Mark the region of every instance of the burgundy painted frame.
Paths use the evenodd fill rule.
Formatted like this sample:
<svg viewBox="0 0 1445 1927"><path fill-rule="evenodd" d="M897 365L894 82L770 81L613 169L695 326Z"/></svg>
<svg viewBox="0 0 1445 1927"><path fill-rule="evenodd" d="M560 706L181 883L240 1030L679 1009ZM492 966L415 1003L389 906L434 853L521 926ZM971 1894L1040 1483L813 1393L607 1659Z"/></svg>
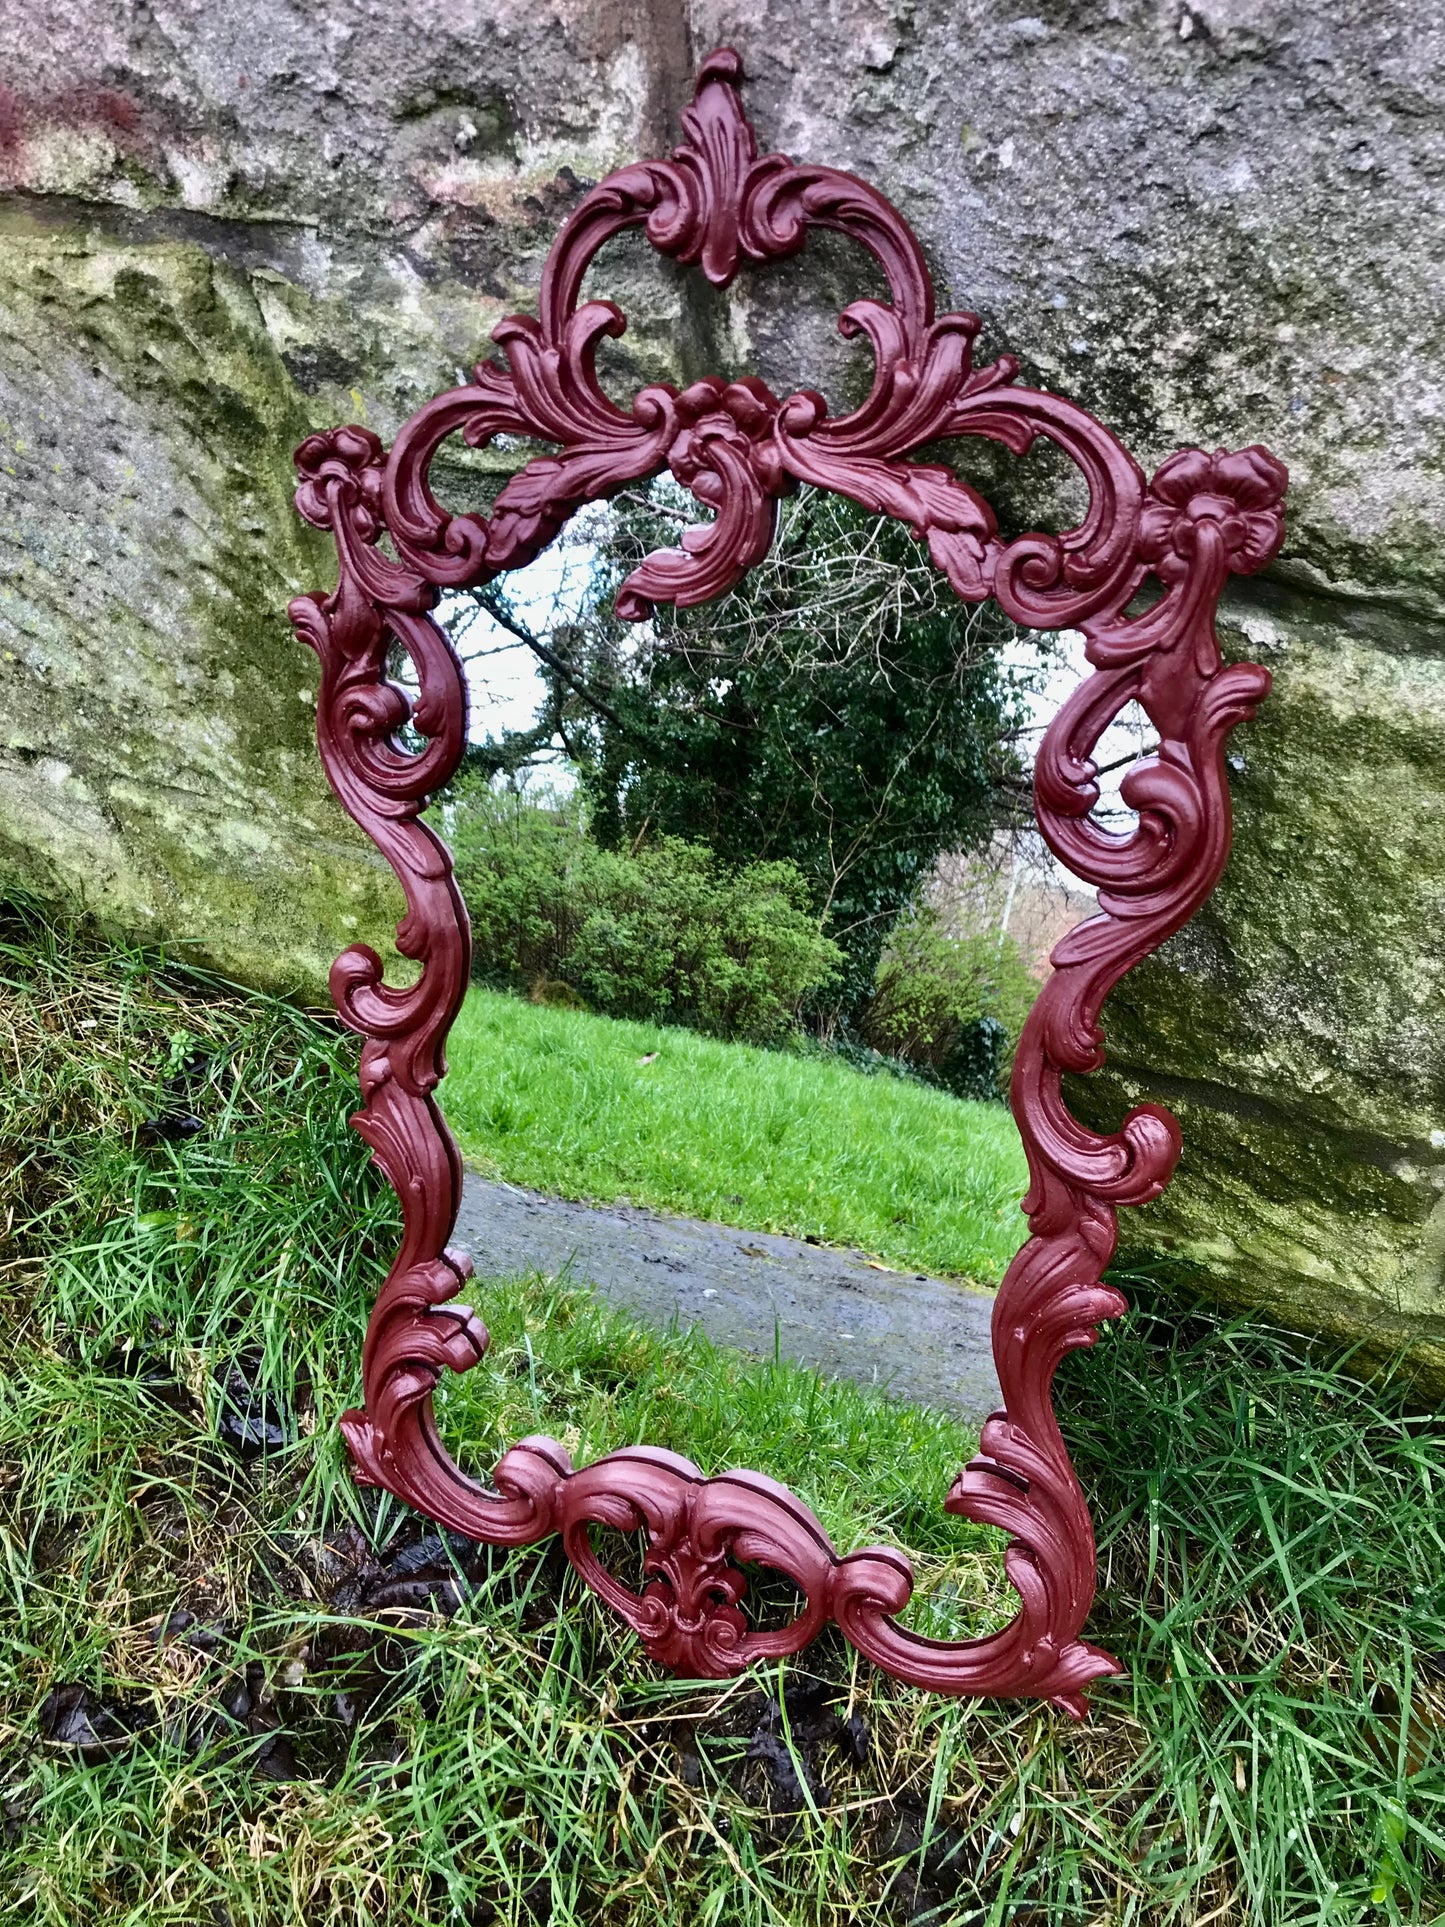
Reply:
<svg viewBox="0 0 1445 1927"><path fill-rule="evenodd" d="M738 95L742 63L726 48L705 60L672 159L626 166L586 193L551 250L536 319L514 315L493 330L507 357L420 409L389 451L363 426L310 437L298 451L300 513L336 537L339 586L291 603L292 622L321 660L318 747L334 792L394 868L407 898L397 946L422 967L414 985L392 988L367 945L346 949L331 972L338 1013L363 1039L358 1127L401 1198L405 1236L371 1315L364 1353L365 1405L341 1421L358 1476L478 1541L521 1547L559 1531L568 1559L662 1664L690 1677L727 1678L758 1658L800 1651L828 1621L888 1673L945 1694L1032 1695L1082 1717L1087 1681L1120 1668L1080 1636L1097 1582L1092 1520L1053 1413L1054 1369L1126 1302L1102 1277L1117 1244L1117 1209L1157 1197L1182 1151L1178 1124L1160 1105L1141 1104L1113 1135L1096 1135L1068 1111L1060 1081L1103 1062L1100 1014L1108 990L1192 916L1220 878L1232 832L1223 743L1269 689L1262 667L1221 662L1213 616L1227 574L1258 571L1280 546L1286 470L1265 450L1176 453L1149 480L1111 432L1071 401L1017 384L1014 358L972 367L975 315L934 315L932 283L917 238L881 193L850 174L758 152ZM710 1478L673 1452L629 1447L578 1470L555 1440L527 1437L503 1454L487 1487L458 1469L439 1439L431 1399L442 1370L466 1371L488 1348L486 1327L457 1297L472 1260L449 1245L463 1181L459 1155L436 1102L445 1040L469 983L470 932L447 852L419 815L456 769L466 741L467 695L461 664L431 613L439 596L531 562L580 507L666 469L715 515L630 575L616 605L630 619L721 595L770 549L780 497L805 481L906 522L962 599L993 598L1018 625L1083 630L1091 669L1048 729L1035 765L1037 822L1051 850L1098 891L1099 913L1064 937L1017 1052L1010 1099L1030 1162L1029 1233L997 1296L992 1343L1004 1403L944 1501L947 1510L1004 1529L1019 1612L1003 1631L955 1643L920 1637L895 1623L914 1581L903 1554L880 1546L839 1554L810 1510L773 1479L742 1469ZM741 266L795 255L813 227L848 234L877 259L892 298L852 303L839 330L870 341L877 369L867 400L839 420L811 390L778 400L759 379L644 388L624 412L597 385L595 348L626 325L610 301L577 302L585 270L607 238L636 225L659 251L726 288ZM985 435L1021 456L1043 435L1079 468L1089 493L1078 528L1002 541L988 503L948 467L905 459L925 443ZM442 441L457 430L474 447L504 432L556 445L506 482L489 518L449 514L432 495L428 466ZM1089 818L1099 796L1090 752L1117 713L1133 702L1151 718L1160 744L1122 783L1138 826L1119 836ZM781 1631L748 1625L743 1561L781 1569L804 1595L799 1615ZM596 1556L590 1525L646 1532L645 1590L627 1588ZM386 678L393 642L415 665L415 701ZM1141 614L1129 607L1151 575L1163 593Z"/></svg>

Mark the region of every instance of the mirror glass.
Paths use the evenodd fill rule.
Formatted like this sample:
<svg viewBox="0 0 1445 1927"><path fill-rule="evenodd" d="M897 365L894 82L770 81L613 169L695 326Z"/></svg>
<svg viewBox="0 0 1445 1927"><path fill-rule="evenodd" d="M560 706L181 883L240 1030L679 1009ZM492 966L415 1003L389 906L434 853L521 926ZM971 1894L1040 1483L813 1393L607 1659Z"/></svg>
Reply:
<svg viewBox="0 0 1445 1927"><path fill-rule="evenodd" d="M783 503L774 552L722 600L628 625L612 609L616 587L650 549L677 546L700 509L667 479L585 512L533 566L443 602L438 612L466 666L472 711L467 766L428 816L450 847L474 932L473 984L450 1039L442 1103L468 1168L457 1242L472 1252L492 1351L438 1399L448 1449L478 1477L519 1437L549 1432L582 1464L626 1443L673 1448L712 1472L743 1464L785 1481L845 1548L874 1538L905 1545L920 1571L908 1623L943 1637L980 1631L1013 1611L991 1532L943 1515L940 1499L999 1397L989 1345L992 1292L1024 1234L1025 1159L1005 1099L1013 1050L1057 939L1095 908L1033 831L1029 786L1034 745L1083 670L1082 639L1021 634L994 608L963 605L905 529L808 489ZM1127 826L1118 784L1147 737L1128 721L1103 743L1102 823ZM744 1604L754 1617L791 1613L787 1582L755 1576ZM641 1547L620 1541L605 1555L620 1578L641 1587Z"/></svg>

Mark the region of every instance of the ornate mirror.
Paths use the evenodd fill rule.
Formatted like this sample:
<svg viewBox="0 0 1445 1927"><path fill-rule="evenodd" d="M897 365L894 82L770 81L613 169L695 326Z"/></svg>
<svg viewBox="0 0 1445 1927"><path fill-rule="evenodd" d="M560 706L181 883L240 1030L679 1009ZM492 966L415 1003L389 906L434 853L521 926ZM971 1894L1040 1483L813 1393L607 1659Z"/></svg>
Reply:
<svg viewBox="0 0 1445 1927"><path fill-rule="evenodd" d="M363 426L310 437L298 451L300 513L337 541L339 584L291 604L294 627L321 659L318 746L335 793L395 870L407 900L397 946L420 970L407 986L389 985L371 948L348 948L331 972L338 1013L363 1040L358 1128L401 1198L405 1237L369 1320L362 1407L343 1421L357 1475L479 1542L521 1547L558 1533L569 1560L661 1663L689 1677L726 1678L758 1658L798 1652L828 1623L890 1674L945 1694L1032 1695L1081 1716L1087 1683L1118 1664L1080 1636L1096 1589L1092 1520L1052 1410L1055 1367L1125 1303L1103 1276L1115 1249L1117 1210L1158 1196L1182 1152L1178 1125L1159 1105L1140 1105L1113 1134L1096 1134L1068 1110L1062 1080L1102 1062L1101 1008L1112 986L1186 922L1219 880L1231 838L1224 742L1269 689L1262 667L1221 662L1213 616L1227 574L1260 570L1280 546L1285 468L1263 449L1173 454L1150 480L1110 431L1074 403L1019 383L1013 358L973 366L977 316L935 313L930 275L915 234L880 192L844 172L759 153L739 98L741 61L725 48L705 60L674 156L623 168L582 196L547 260L537 318L515 315L493 330L503 356L419 410L388 450ZM1023 630L1081 632L1089 667L1040 744L1032 780L1039 832L1056 858L1097 893L1097 912L1060 941L1015 1055L1010 1102L1028 1160L1027 1235L993 1306L992 1351L1004 1402L942 1502L947 1511L1002 1529L1019 1610L1003 1630L959 1642L928 1638L897 1623L914 1585L909 1561L889 1547L835 1548L807 1506L760 1470L704 1473L674 1453L637 1445L578 1468L552 1438L516 1439L483 1484L463 1474L442 1443L432 1404L441 1374L467 1372L487 1351L488 1331L460 1299L473 1260L451 1245L464 1172L437 1100L447 1036L469 986L469 926L446 847L420 815L456 772L467 742L467 692L460 662L435 613L445 598L532 563L581 509L667 472L710 516L650 555L621 584L616 612L629 622L724 595L769 554L782 498L805 483L905 525L960 599L995 604ZM866 400L838 417L811 388L778 398L757 378L644 387L626 409L607 397L596 374L598 344L624 333L624 315L608 300L579 302L585 273L605 241L638 228L654 250L726 289L740 270L795 256L812 230L835 230L863 247L886 279L889 297L851 302L837 326L870 346L876 367ZM958 437L984 437L1021 457L1042 437L1078 472L1089 500L1067 532L1003 538L988 502L950 467L911 454ZM438 449L454 433L475 449L507 436L547 445L502 486L489 512L448 513L428 479ZM1100 825L1095 745L1131 704L1147 716L1158 746L1123 779L1127 833ZM798 1589L799 1609L783 1627L749 1621L744 1567L775 1568ZM599 1527L646 1536L645 1569L635 1585L601 1562ZM400 682L388 672L399 649L411 666Z"/></svg>

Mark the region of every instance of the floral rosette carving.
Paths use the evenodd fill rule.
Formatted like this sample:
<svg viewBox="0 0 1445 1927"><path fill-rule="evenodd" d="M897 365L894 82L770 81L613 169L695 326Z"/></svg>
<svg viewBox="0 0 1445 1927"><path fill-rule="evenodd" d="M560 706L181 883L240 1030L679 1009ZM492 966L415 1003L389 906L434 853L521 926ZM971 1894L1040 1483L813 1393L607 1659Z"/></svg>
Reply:
<svg viewBox="0 0 1445 1927"><path fill-rule="evenodd" d="M1263 567L1277 551L1283 536L1282 499L1288 476L1282 464L1261 447L1251 447L1234 454L1220 448L1211 456L1200 450L1183 450L1164 463L1153 478L1140 521L1138 553L1166 583L1185 580L1197 555L1200 533L1207 525L1216 534L1228 570L1249 575Z"/></svg>
<svg viewBox="0 0 1445 1927"><path fill-rule="evenodd" d="M548 257L536 317L512 316L493 331L503 355L411 417L389 451L363 426L310 437L297 452L299 513L336 539L339 586L292 603L293 622L322 664L317 745L337 797L387 857L407 896L397 946L422 967L413 985L392 987L366 945L343 951L331 973L339 1014L363 1039L358 1127L401 1198L405 1235L370 1320L363 1362L364 1406L342 1420L358 1477L387 1488L442 1523L491 1544L525 1545L557 1531L572 1563L665 1667L714 1679L802 1648L829 1621L886 1671L943 1694L1028 1694L1081 1717L1088 1681L1119 1668L1081 1636L1096 1586L1092 1522L1052 1409L1057 1364L1125 1306L1104 1275L1115 1249L1118 1208L1148 1203L1168 1182L1182 1148L1178 1125L1160 1105L1139 1105L1113 1134L1093 1133L1066 1108L1061 1081L1103 1062L1103 999L1124 974L1189 919L1219 880L1231 838L1223 743L1269 689L1262 668L1221 663L1213 614L1226 575L1260 570L1280 546L1286 471L1265 449L1177 452L1149 480L1116 438L1074 402L1019 384L1013 358L974 368L975 315L934 315L933 289L916 236L878 190L844 172L759 152L738 95L739 57L723 48L704 61L675 154L623 168L586 194ZM434 1097L470 970L470 932L445 849L419 815L457 767L465 742L466 693L460 665L432 613L439 593L525 565L583 505L667 470L710 516L634 570L617 597L624 618L720 596L768 552L781 496L807 482L904 522L963 599L993 598L1022 626L1082 629L1091 670L1048 728L1034 772L1037 821L1055 855L1098 892L1099 913L1063 938L1017 1051L1010 1099L1029 1161L1028 1234L996 1297L992 1343L1004 1402L943 1503L1008 1535L1005 1568L1020 1605L1007 1628L978 1640L932 1641L897 1624L914 1586L909 1561L886 1546L839 1554L808 1507L762 1473L706 1475L676 1454L635 1446L577 1470L555 1440L529 1437L506 1452L485 1485L462 1474L439 1439L431 1402L442 1371L464 1371L486 1352L486 1327L458 1298L472 1261L451 1247L462 1165ZM796 254L815 227L850 235L879 263L889 299L853 302L838 326L872 350L874 378L862 404L835 420L814 390L778 398L757 378L644 388L624 410L600 390L595 353L626 326L612 302L577 303L586 270L605 240L639 226L655 249L725 288L740 269ZM1078 469L1089 496L1077 527L1002 540L990 504L947 466L910 459L920 447L958 435L985 436L1021 457L1043 436ZM453 432L475 447L509 434L551 445L506 482L489 516L449 514L431 491L430 463ZM1137 825L1119 836L1096 822L1095 744L1130 702L1147 711L1160 741L1121 786ZM792 1578L805 1603L785 1628L754 1627L746 1612L746 1566L771 1566ZM607 1570L591 1535L603 1526L645 1537L641 1592ZM420 690L414 701L386 677L393 645L411 657ZM1142 614L1128 611L1151 574L1163 592Z"/></svg>

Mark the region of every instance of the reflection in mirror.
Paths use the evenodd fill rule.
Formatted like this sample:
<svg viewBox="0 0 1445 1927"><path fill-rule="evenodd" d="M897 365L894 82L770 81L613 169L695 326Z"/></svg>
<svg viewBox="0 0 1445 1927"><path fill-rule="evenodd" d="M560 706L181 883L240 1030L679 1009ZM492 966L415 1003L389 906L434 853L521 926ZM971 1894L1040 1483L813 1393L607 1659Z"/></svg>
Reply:
<svg viewBox="0 0 1445 1927"><path fill-rule="evenodd" d="M644 1440L715 1470L749 1464L790 1485L842 1545L906 1544L920 1576L905 1623L948 1639L992 1629L1013 1610L993 1531L940 1513L936 1496L975 1449L980 1420L1000 1402L990 1349L991 1294L1023 1236L1024 1157L1004 1099L1013 1049L1057 938L1094 907L1039 843L1028 804L1032 746L1079 672L1068 650L958 601L906 531L811 490L785 503L775 551L722 601L625 625L612 610L617 585L650 549L677 545L697 506L667 482L590 511L530 568L442 602L438 613L466 667L472 705L468 757L429 817L451 849L474 932L473 986L450 1036L442 1102L468 1167L457 1242L473 1253L479 1279L468 1291L493 1336L473 1371L443 1377L437 1410L449 1450L477 1477L520 1437L547 1432L581 1464ZM593 1528L597 1555L631 1591L684 1584L633 1535ZM749 1624L783 1624L799 1610L797 1590L776 1574L753 1574L740 1603Z"/></svg>
<svg viewBox="0 0 1445 1927"><path fill-rule="evenodd" d="M1127 837L1137 827L1138 815L1123 793L1128 774L1158 750L1158 731L1140 704L1132 700L1122 706L1099 737L1093 751L1094 781L1099 795L1089 815L1097 828L1114 836ZM1083 635L1066 629L1054 635L1029 639L1038 646L1031 684L1030 738L1035 746L1054 717L1087 676L1089 668ZM1045 866L1057 888L1074 894L1085 886L1044 853Z"/></svg>

